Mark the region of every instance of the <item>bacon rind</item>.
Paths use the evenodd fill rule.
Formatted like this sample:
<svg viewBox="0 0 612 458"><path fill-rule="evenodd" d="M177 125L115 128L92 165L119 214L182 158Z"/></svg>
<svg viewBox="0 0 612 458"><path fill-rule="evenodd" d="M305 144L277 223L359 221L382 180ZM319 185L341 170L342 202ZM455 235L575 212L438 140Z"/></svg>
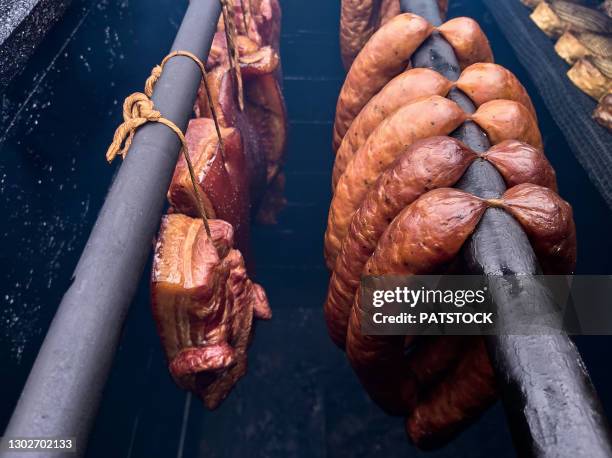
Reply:
<svg viewBox="0 0 612 458"><path fill-rule="evenodd" d="M222 128L222 137L225 151L221 151L212 120L204 117L190 120L186 134L187 145L195 173L200 193L208 204L207 214L209 218L219 218L231 224L234 229L236 247L248 259L250 251L250 211L249 178L246 173L246 160L241 137L237 129ZM175 211L195 218L200 217L197 201L185 158L181 155L177 163L167 195L169 201Z"/></svg>
<svg viewBox="0 0 612 458"><path fill-rule="evenodd" d="M251 329L253 317L269 318L271 314L264 291L248 278L242 256L238 250L233 249L233 229L229 223L219 220L209 220L212 236L209 240L201 220L178 214L164 216L155 250L151 282L151 300L153 314L169 364L170 369L178 385L197 394L208 408L213 409L226 397L239 378L246 372L246 351L251 339Z"/></svg>

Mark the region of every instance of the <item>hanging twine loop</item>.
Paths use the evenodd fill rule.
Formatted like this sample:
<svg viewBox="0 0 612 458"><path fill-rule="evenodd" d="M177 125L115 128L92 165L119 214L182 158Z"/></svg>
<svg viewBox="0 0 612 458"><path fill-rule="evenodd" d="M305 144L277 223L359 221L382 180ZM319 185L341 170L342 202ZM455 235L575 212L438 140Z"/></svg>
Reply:
<svg viewBox="0 0 612 458"><path fill-rule="evenodd" d="M233 5L227 0L220 0L222 5L222 12L227 45L228 49L230 68L233 73L237 91L238 101L240 111L244 111L243 83L239 61L238 51L235 44L236 31Z"/></svg>
<svg viewBox="0 0 612 458"><path fill-rule="evenodd" d="M145 93L148 97L152 97L154 87L161 75L165 64L172 58L178 56L188 57L194 61L198 66L202 75L202 81L204 85L206 95L208 104L214 124L221 153L225 165L225 151L224 144L220 128L220 124L215 106L213 102L207 76L207 72L203 63L199 58L192 53L185 51L178 50L172 52L165 57L160 64L155 66L152 70L151 74L147 79L145 83Z"/></svg>
<svg viewBox="0 0 612 458"><path fill-rule="evenodd" d="M191 58L201 70L210 107L217 133L220 148L223 153L223 144L217 116L211 98L206 78L207 76L204 65L196 55L186 51L174 51L165 57L159 65L155 66L145 84L144 93L136 92L127 97L123 105L123 123L116 129L113 140L106 153L106 158L109 163L113 161L118 154L124 159L130 147L137 129L148 122L157 122L170 128L178 137L182 145L181 151L185 158L194 192L199 213L204 225L208 238L212 239L211 233L202 195L197 180L184 134L178 126L171 121L163 117L159 111L155 109L154 104L151 98L156 83L161 76L164 66L168 60L176 56L183 56Z"/></svg>
<svg viewBox="0 0 612 458"><path fill-rule="evenodd" d="M172 52L165 57L160 64L153 68L150 75L145 82L144 93L136 92L127 97L123 106L123 123L119 125L114 134L113 140L106 153L106 159L110 164L118 154L124 159L131 145L137 129L148 122L157 122L167 126L176 134L182 144L181 151L185 158L194 192L199 213L204 225L208 238L212 238L210 229L201 191L198 184L185 137L181 129L171 121L163 117L159 111L155 109L154 104L151 99L155 85L161 76L165 65L172 57L181 56L190 58L200 69L209 107L213 120L223 161L225 164L225 151L218 117L212 98L207 78L207 74L204 63L193 53L178 50ZM233 9L227 0L221 0L230 65L237 88L238 99L240 110L244 111L243 84L235 41L236 32ZM243 9L246 33L248 34L247 17L251 14Z"/></svg>

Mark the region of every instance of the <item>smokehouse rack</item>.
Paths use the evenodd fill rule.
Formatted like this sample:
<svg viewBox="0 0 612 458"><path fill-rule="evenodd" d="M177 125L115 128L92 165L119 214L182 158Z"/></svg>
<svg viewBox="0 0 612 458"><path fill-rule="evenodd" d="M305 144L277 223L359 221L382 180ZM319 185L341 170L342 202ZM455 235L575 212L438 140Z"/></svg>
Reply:
<svg viewBox="0 0 612 458"><path fill-rule="evenodd" d="M540 274L611 274L612 134L591 119L596 102L578 91L567 78L551 42L529 19L530 11L518 0L384 0L380 1L220 0L76 0L28 8L22 25L8 26L0 47L3 55L22 51L29 61L5 59L1 136L0 197L5 205L1 335L3 379L2 426L5 438L70 439L75 453L51 447L30 456L145 457L238 457L445 456L612 457L612 439L606 414L612 410L611 372L605 352L610 336L569 336L563 331L524 336L518 329L524 308L543 316L555 311L554 295L533 278ZM444 272L484 276L499 321L496 335L405 337L366 334L363 330L360 278L367 275L438 274ZM26 46L19 28L42 27ZM2 15L25 6L0 2ZM20 456L5 447L0 457Z"/></svg>
<svg viewBox="0 0 612 458"><path fill-rule="evenodd" d="M610 206L612 202L611 186L612 172L609 164L612 157L612 136L609 132L610 126L610 97L606 97L610 88L609 64L612 60L612 23L610 2L582 1L564 2L523 1L532 11L517 1L499 2L484 0L485 4L532 81L576 157ZM570 22L560 19L553 8L559 9ZM593 60L603 71L594 65ZM589 49L580 40L588 44Z"/></svg>

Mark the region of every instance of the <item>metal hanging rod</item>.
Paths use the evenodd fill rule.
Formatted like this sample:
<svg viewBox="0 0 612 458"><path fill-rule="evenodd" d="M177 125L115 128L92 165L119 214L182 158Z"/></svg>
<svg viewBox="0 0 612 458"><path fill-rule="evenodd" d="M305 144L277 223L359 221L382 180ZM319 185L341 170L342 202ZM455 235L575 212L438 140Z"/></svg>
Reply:
<svg viewBox="0 0 612 458"><path fill-rule="evenodd" d="M176 135L165 126L153 123L142 127L135 136L128 155L118 171L73 275L72 283L62 300L46 336L5 433L4 437L76 437L77 456L83 455L121 335L124 320L139 284L164 207L165 197L178 156L180 144ZM167 63L152 97L157 110L184 131L191 114L201 78L200 68L188 57L175 57ZM189 51L205 61L208 55L221 11L220 0L191 0L171 49ZM63 456L61 451L47 451L28 455L43 457ZM0 452L1 457L13 455Z"/></svg>

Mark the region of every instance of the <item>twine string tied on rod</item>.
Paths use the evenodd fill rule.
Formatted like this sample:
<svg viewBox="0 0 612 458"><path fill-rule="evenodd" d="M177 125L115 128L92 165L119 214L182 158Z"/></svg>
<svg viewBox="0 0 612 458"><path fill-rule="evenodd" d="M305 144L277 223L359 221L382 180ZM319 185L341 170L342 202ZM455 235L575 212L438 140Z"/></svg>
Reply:
<svg viewBox="0 0 612 458"><path fill-rule="evenodd" d="M117 155L125 158L130 147L137 129L148 122L158 122L170 128L177 136L181 143L181 151L185 158L196 199L196 203L208 237L212 239L208 218L189 152L185 136L179 127L171 121L163 117L159 111L155 109L151 96L155 85L161 76L165 64L172 58L178 56L188 57L196 63L201 71L210 108L218 139L220 150L224 156L224 147L217 115L210 93L207 81L207 74L204 65L198 57L187 51L174 51L166 56L159 65L155 66L145 84L144 93L138 92L132 94L125 99L123 107L123 123L119 125L114 134L113 140L106 153L106 158L109 163L113 161Z"/></svg>
<svg viewBox="0 0 612 458"><path fill-rule="evenodd" d="M229 58L229 64L234 78L240 111L244 111L244 106L243 83L239 60L238 51L235 40L236 34L235 19L232 5L229 0L220 0L222 5L222 14Z"/></svg>

